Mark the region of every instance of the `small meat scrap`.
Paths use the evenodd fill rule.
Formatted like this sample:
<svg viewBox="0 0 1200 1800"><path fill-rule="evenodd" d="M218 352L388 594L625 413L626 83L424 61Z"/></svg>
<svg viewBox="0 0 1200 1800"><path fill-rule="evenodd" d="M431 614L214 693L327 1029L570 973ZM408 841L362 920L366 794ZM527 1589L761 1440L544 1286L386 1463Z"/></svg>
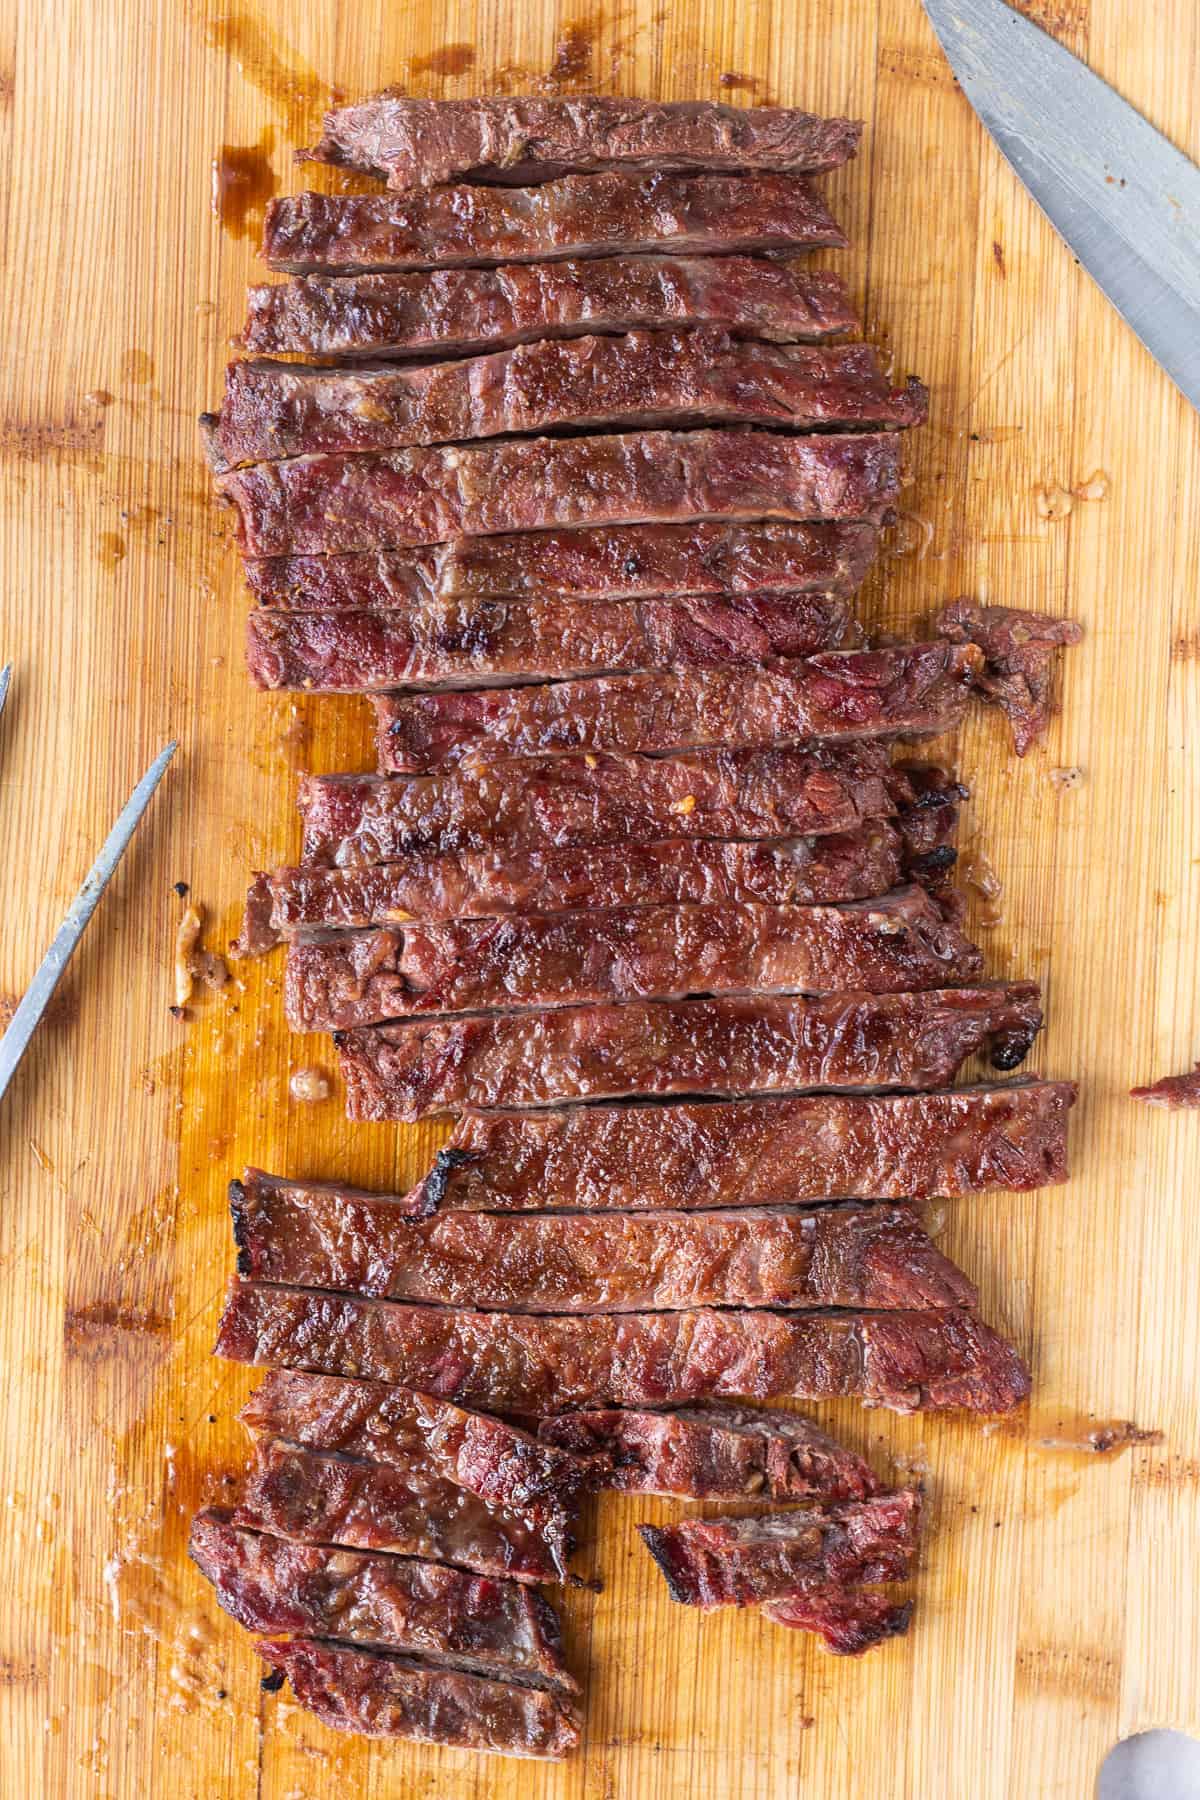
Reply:
<svg viewBox="0 0 1200 1800"><path fill-rule="evenodd" d="M1200 1061L1191 1072L1165 1077L1150 1085L1130 1089L1131 1097L1147 1104L1174 1110L1200 1107Z"/></svg>
<svg viewBox="0 0 1200 1800"><path fill-rule="evenodd" d="M1080 642L1083 629L1076 621L1004 606L977 606L963 598L941 612L937 622L938 633L957 643L973 642L985 653L985 666L975 685L986 701L999 706L1008 718L1016 754L1023 756L1043 734L1054 711L1053 688L1054 652Z"/></svg>
<svg viewBox="0 0 1200 1800"><path fill-rule="evenodd" d="M825 1508L800 1508L759 1518L688 1518L669 1528L638 1527L640 1535L661 1569L673 1600L705 1610L785 1600L831 1587L903 1580L910 1572L919 1542L921 1496L917 1489L904 1489L857 1502L845 1502Z"/></svg>
<svg viewBox="0 0 1200 1800"><path fill-rule="evenodd" d="M204 949L200 942L204 924L204 910L196 904L190 904L183 913L176 931L174 955L174 1002L177 1009L186 1006L191 999L195 982L200 981L211 989L220 990L229 981L229 971L222 957Z"/></svg>

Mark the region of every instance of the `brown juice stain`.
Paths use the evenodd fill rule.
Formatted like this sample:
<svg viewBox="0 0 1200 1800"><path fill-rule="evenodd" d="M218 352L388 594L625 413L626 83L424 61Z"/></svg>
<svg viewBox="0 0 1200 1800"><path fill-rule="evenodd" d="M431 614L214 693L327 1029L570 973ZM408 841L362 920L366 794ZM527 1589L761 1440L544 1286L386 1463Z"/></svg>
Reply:
<svg viewBox="0 0 1200 1800"><path fill-rule="evenodd" d="M152 380L156 369L153 360L147 352L139 348L133 347L124 351L121 358L120 371L121 379L134 385L148 385Z"/></svg>
<svg viewBox="0 0 1200 1800"><path fill-rule="evenodd" d="M411 60L409 67L411 75L432 74L449 77L461 76L469 71L475 64L477 53L475 47L468 43L453 43L444 45L424 56Z"/></svg>
<svg viewBox="0 0 1200 1800"><path fill-rule="evenodd" d="M1130 1420L1096 1420L1094 1415L1081 1415L1076 1417L1056 1417L1047 1429L1031 1431L1029 1442L1032 1449L1095 1458L1112 1458L1137 1445L1159 1445L1165 1440L1161 1430L1143 1428Z"/></svg>
<svg viewBox="0 0 1200 1800"><path fill-rule="evenodd" d="M101 565L110 571L114 570L127 554L126 540L116 532L101 533L97 549L97 558Z"/></svg>
<svg viewBox="0 0 1200 1800"><path fill-rule="evenodd" d="M275 130L268 126L263 131L257 143L249 146L225 145L211 165L211 210L223 228L236 238L243 238L258 234L265 204L275 193L277 184L270 158L275 146Z"/></svg>
<svg viewBox="0 0 1200 1800"><path fill-rule="evenodd" d="M556 47L549 73L552 82L568 82L582 79L590 74L592 58L592 38L598 23L594 18L566 24Z"/></svg>
<svg viewBox="0 0 1200 1800"><path fill-rule="evenodd" d="M735 70L726 70L718 76L718 85L724 89L745 91L753 97L758 99L759 91L763 84L755 76Z"/></svg>
<svg viewBox="0 0 1200 1800"><path fill-rule="evenodd" d="M332 86L296 59L292 53L278 42L262 22L248 15L230 13L207 21L204 38L209 47L229 54L247 80L274 104L284 119L287 134L305 133L333 96Z"/></svg>

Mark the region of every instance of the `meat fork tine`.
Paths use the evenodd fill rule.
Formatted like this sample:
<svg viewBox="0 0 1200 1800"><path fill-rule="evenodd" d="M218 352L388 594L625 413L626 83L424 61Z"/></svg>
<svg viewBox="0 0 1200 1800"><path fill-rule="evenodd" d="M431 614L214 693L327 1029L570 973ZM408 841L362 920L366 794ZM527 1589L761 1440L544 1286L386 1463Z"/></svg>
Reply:
<svg viewBox="0 0 1200 1800"><path fill-rule="evenodd" d="M0 1095L1 1099L87 925L178 745L174 740L163 749L140 780L120 814L55 937L46 956L22 998L0 1043ZM0 690L0 706L7 689Z"/></svg>

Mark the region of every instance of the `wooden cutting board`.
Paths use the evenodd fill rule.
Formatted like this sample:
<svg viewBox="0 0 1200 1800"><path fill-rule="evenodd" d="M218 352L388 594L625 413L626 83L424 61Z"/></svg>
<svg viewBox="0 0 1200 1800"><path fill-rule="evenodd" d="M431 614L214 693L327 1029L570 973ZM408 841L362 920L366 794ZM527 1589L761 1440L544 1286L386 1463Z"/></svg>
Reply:
<svg viewBox="0 0 1200 1800"><path fill-rule="evenodd" d="M4 1795L329 1800L343 1796L862 1797L981 1800L1090 1795L1099 1761L1118 1737L1156 1724L1200 1731L1200 1440L1196 1404L1200 1120L1138 1109L1124 1092L1200 1055L1200 783L1195 750L1200 719L1200 424L1043 224L957 93L916 0L630 4L616 12L455 0L436 6L289 0L224 12L202 0L63 0L52 10L21 0L0 21L4 321L0 658L16 661L15 690L0 731L0 991L19 995L127 790L169 735L181 751L0 1114L0 1337L4 1358L0 1618ZM702 1618L671 1605L632 1528L672 1508L606 1499L582 1563L605 1587L566 1598L571 1657L587 1686L583 1752L561 1769L344 1740L258 1687L257 1659L185 1560L186 1523L244 1454L234 1415L253 1378L208 1354L232 1257L223 1187L248 1159L276 1170L403 1185L424 1170L439 1132L347 1126L339 1103L290 1100L291 1073L332 1064L326 1044L287 1036L275 963L239 966L226 993L200 995L186 1023L169 1015L178 880L207 910L212 947L230 942L248 870L294 853L296 772L368 766L363 705L253 695L240 666L244 605L227 523L211 502L193 419L217 398L228 336L239 325L264 195L297 184L290 151L313 138L333 85L349 96L392 81L429 94L585 86L657 96L774 100L865 117L864 154L830 186L855 242L846 267L873 337L931 383L932 425L912 445L913 480L892 555L862 601L867 617L897 629L961 592L1078 614L1089 634L1066 668L1066 710L1042 749L1016 763L995 718L972 721L959 755L975 793L966 829L975 880L1004 886L974 907L994 972L1040 978L1050 1018L1036 1066L1082 1079L1071 1186L1035 1196L993 1195L945 1206L941 1241L981 1283L986 1314L1031 1356L1037 1380L1030 1415L999 1425L824 1408L826 1422L878 1462L928 1482L930 1530L912 1635L859 1663L839 1663L753 1614ZM1064 0L1039 14L1193 156L1200 155L1196 8L1185 0ZM1164 1437L1105 1458L1084 1450L1089 1432L1116 1419ZM224 224L210 205L214 158L225 175Z"/></svg>

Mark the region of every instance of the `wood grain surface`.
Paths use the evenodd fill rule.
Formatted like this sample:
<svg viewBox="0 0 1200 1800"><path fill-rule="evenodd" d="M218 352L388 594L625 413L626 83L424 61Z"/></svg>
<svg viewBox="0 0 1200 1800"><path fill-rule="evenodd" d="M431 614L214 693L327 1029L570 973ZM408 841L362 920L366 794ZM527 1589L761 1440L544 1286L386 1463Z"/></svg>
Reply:
<svg viewBox="0 0 1200 1800"><path fill-rule="evenodd" d="M0 993L18 996L125 794L168 735L182 748L0 1113L0 1336L5 1374L0 1522L0 1794L178 1800L331 1800L342 1795L723 1800L728 1796L998 1800L1087 1795L1111 1743L1151 1724L1200 1731L1200 1438L1196 1402L1200 1119L1138 1109L1124 1092L1199 1055L1200 424L1039 218L957 92L916 0L643 0L619 8L278 0L259 11L184 0L18 0L0 14L0 223L6 344L0 376L0 658L16 662L15 690L0 730ZM244 606L228 524L211 502L193 420L213 400L249 280L264 194L301 184L290 150L312 138L333 86L352 96L391 81L429 94L585 86L656 96L778 100L865 118L864 153L829 185L854 240L844 265L874 337L932 385L932 425L914 438L905 520L862 605L871 620L904 627L961 592L1078 614L1088 635L1067 666L1065 711L1043 748L1018 765L995 718L974 718L959 748L975 796L966 827L976 875L993 864L1004 891L975 907L993 972L1041 978L1050 1017L1037 1066L1083 1080L1069 1188L947 1205L941 1241L982 1284L985 1312L1033 1359L1033 1407L1002 1426L826 1407L822 1418L878 1462L926 1477L931 1521L911 1637L847 1665L752 1614L703 1618L671 1605L632 1528L672 1508L606 1499L582 1564L606 1585L566 1598L570 1655L587 1688L584 1749L559 1769L341 1739L259 1685L257 1659L185 1559L186 1521L244 1454L234 1415L253 1377L209 1356L231 1252L223 1185L249 1159L280 1171L404 1184L423 1170L438 1132L347 1126L337 1093L318 1106L289 1100L289 1074L330 1054L285 1032L278 964L242 965L182 1023L168 1014L179 880L206 909L211 947L230 942L248 870L296 851L295 773L368 765L365 705L253 695L240 666ZM1200 155L1196 8L1186 0L1050 0L1038 14L1193 156ZM1108 1420L1133 1420L1164 1440L1101 1458L1080 1447ZM214 218L211 167L220 155L241 180Z"/></svg>

